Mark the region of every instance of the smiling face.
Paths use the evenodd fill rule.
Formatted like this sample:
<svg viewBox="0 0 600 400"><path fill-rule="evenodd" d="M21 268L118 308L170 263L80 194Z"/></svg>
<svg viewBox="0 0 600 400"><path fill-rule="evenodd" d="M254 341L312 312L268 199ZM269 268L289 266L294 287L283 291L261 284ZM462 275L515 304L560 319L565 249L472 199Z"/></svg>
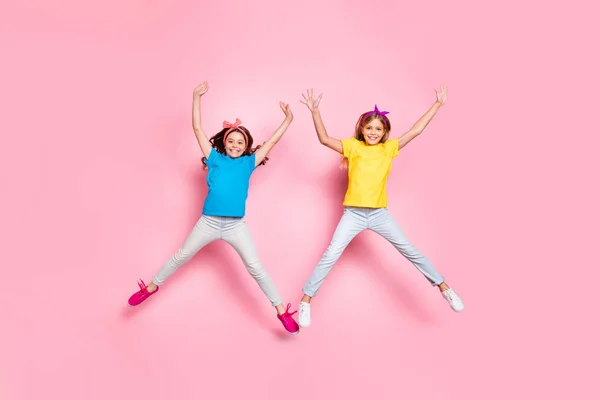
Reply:
<svg viewBox="0 0 600 400"><path fill-rule="evenodd" d="M366 144L370 145L374 145L378 144L381 140L385 133L385 128L382 122L379 119L375 118L368 122L362 127L361 132L363 134Z"/></svg>
<svg viewBox="0 0 600 400"><path fill-rule="evenodd" d="M244 136L241 132L237 131L233 131L228 134L225 141L225 151L228 156L232 158L236 158L242 156L247 146L246 140Z"/></svg>
<svg viewBox="0 0 600 400"><path fill-rule="evenodd" d="M355 135L354 137L368 145L376 145L380 143L384 143L388 138L391 127L390 121L384 116L373 114L366 117L364 113L357 122L356 126Z"/></svg>

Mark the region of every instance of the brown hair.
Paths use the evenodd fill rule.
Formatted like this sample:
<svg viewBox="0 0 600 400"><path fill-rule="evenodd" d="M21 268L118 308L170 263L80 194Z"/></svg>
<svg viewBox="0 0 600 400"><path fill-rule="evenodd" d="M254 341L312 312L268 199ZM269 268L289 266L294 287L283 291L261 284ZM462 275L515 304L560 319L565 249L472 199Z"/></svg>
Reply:
<svg viewBox="0 0 600 400"><path fill-rule="evenodd" d="M221 154L226 154L224 139L225 139L225 134L229 128L224 128L219 132L209 139L209 141L214 149ZM238 131L244 135L247 139L246 148L242 156L249 156L253 154L257 149L261 147L260 144L252 149L253 142L253 138L248 129L242 126L238 126L237 128L229 132L231 133L237 131ZM204 156L202 160L203 164L203 169L207 169L206 159ZM258 165L265 165L269 157L265 157L263 161Z"/></svg>

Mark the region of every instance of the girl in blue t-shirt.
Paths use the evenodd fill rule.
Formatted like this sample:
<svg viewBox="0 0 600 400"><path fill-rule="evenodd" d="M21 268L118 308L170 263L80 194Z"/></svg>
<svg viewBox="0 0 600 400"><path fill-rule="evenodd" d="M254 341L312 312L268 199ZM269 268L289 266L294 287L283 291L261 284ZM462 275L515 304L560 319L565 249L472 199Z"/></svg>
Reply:
<svg viewBox="0 0 600 400"><path fill-rule="evenodd" d="M201 125L200 99L208 90L208 83L204 82L195 88L193 96L193 129L204 156L203 160L204 168L208 170L207 178L208 192L201 217L182 246L171 259L167 261L154 277L148 286L141 280L137 283L141 289L129 298L129 305L134 306L138 305L157 292L159 288L177 269L190 260L201 248L218 239L222 239L231 245L240 256L248 271L276 309L278 317L286 330L293 335L299 332L299 327L289 311L291 304L285 308L273 282L261 263L247 226L244 220L246 202L251 174L257 166L265 163L269 152L281 138L293 120L293 115L289 105L279 102L285 116L283 123L263 145L253 148L253 139L249 131L241 125L239 118L234 123L224 122L222 130L209 140Z"/></svg>

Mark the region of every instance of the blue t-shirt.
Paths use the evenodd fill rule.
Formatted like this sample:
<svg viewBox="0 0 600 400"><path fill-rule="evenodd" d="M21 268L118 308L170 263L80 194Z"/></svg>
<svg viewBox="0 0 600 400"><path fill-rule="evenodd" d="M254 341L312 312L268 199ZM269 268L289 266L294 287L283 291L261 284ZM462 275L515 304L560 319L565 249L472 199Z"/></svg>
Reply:
<svg viewBox="0 0 600 400"><path fill-rule="evenodd" d="M206 162L208 169L207 179L208 193L204 203L203 214L209 216L236 217L243 217L245 213L246 202L248 195L250 177L255 168L255 164L256 156L253 154L249 156L241 156L237 158L232 158L226 155L220 153L213 148Z"/></svg>

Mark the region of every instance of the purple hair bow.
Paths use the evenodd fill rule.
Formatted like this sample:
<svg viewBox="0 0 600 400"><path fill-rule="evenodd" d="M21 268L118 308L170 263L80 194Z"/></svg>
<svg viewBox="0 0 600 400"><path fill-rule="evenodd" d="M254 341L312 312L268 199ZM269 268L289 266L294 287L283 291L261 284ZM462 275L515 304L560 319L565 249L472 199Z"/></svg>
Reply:
<svg viewBox="0 0 600 400"><path fill-rule="evenodd" d="M373 114L376 114L386 118L388 118L384 116L390 112L386 111L379 111L377 105L375 105L374 110L366 113L364 116L364 119Z"/></svg>

